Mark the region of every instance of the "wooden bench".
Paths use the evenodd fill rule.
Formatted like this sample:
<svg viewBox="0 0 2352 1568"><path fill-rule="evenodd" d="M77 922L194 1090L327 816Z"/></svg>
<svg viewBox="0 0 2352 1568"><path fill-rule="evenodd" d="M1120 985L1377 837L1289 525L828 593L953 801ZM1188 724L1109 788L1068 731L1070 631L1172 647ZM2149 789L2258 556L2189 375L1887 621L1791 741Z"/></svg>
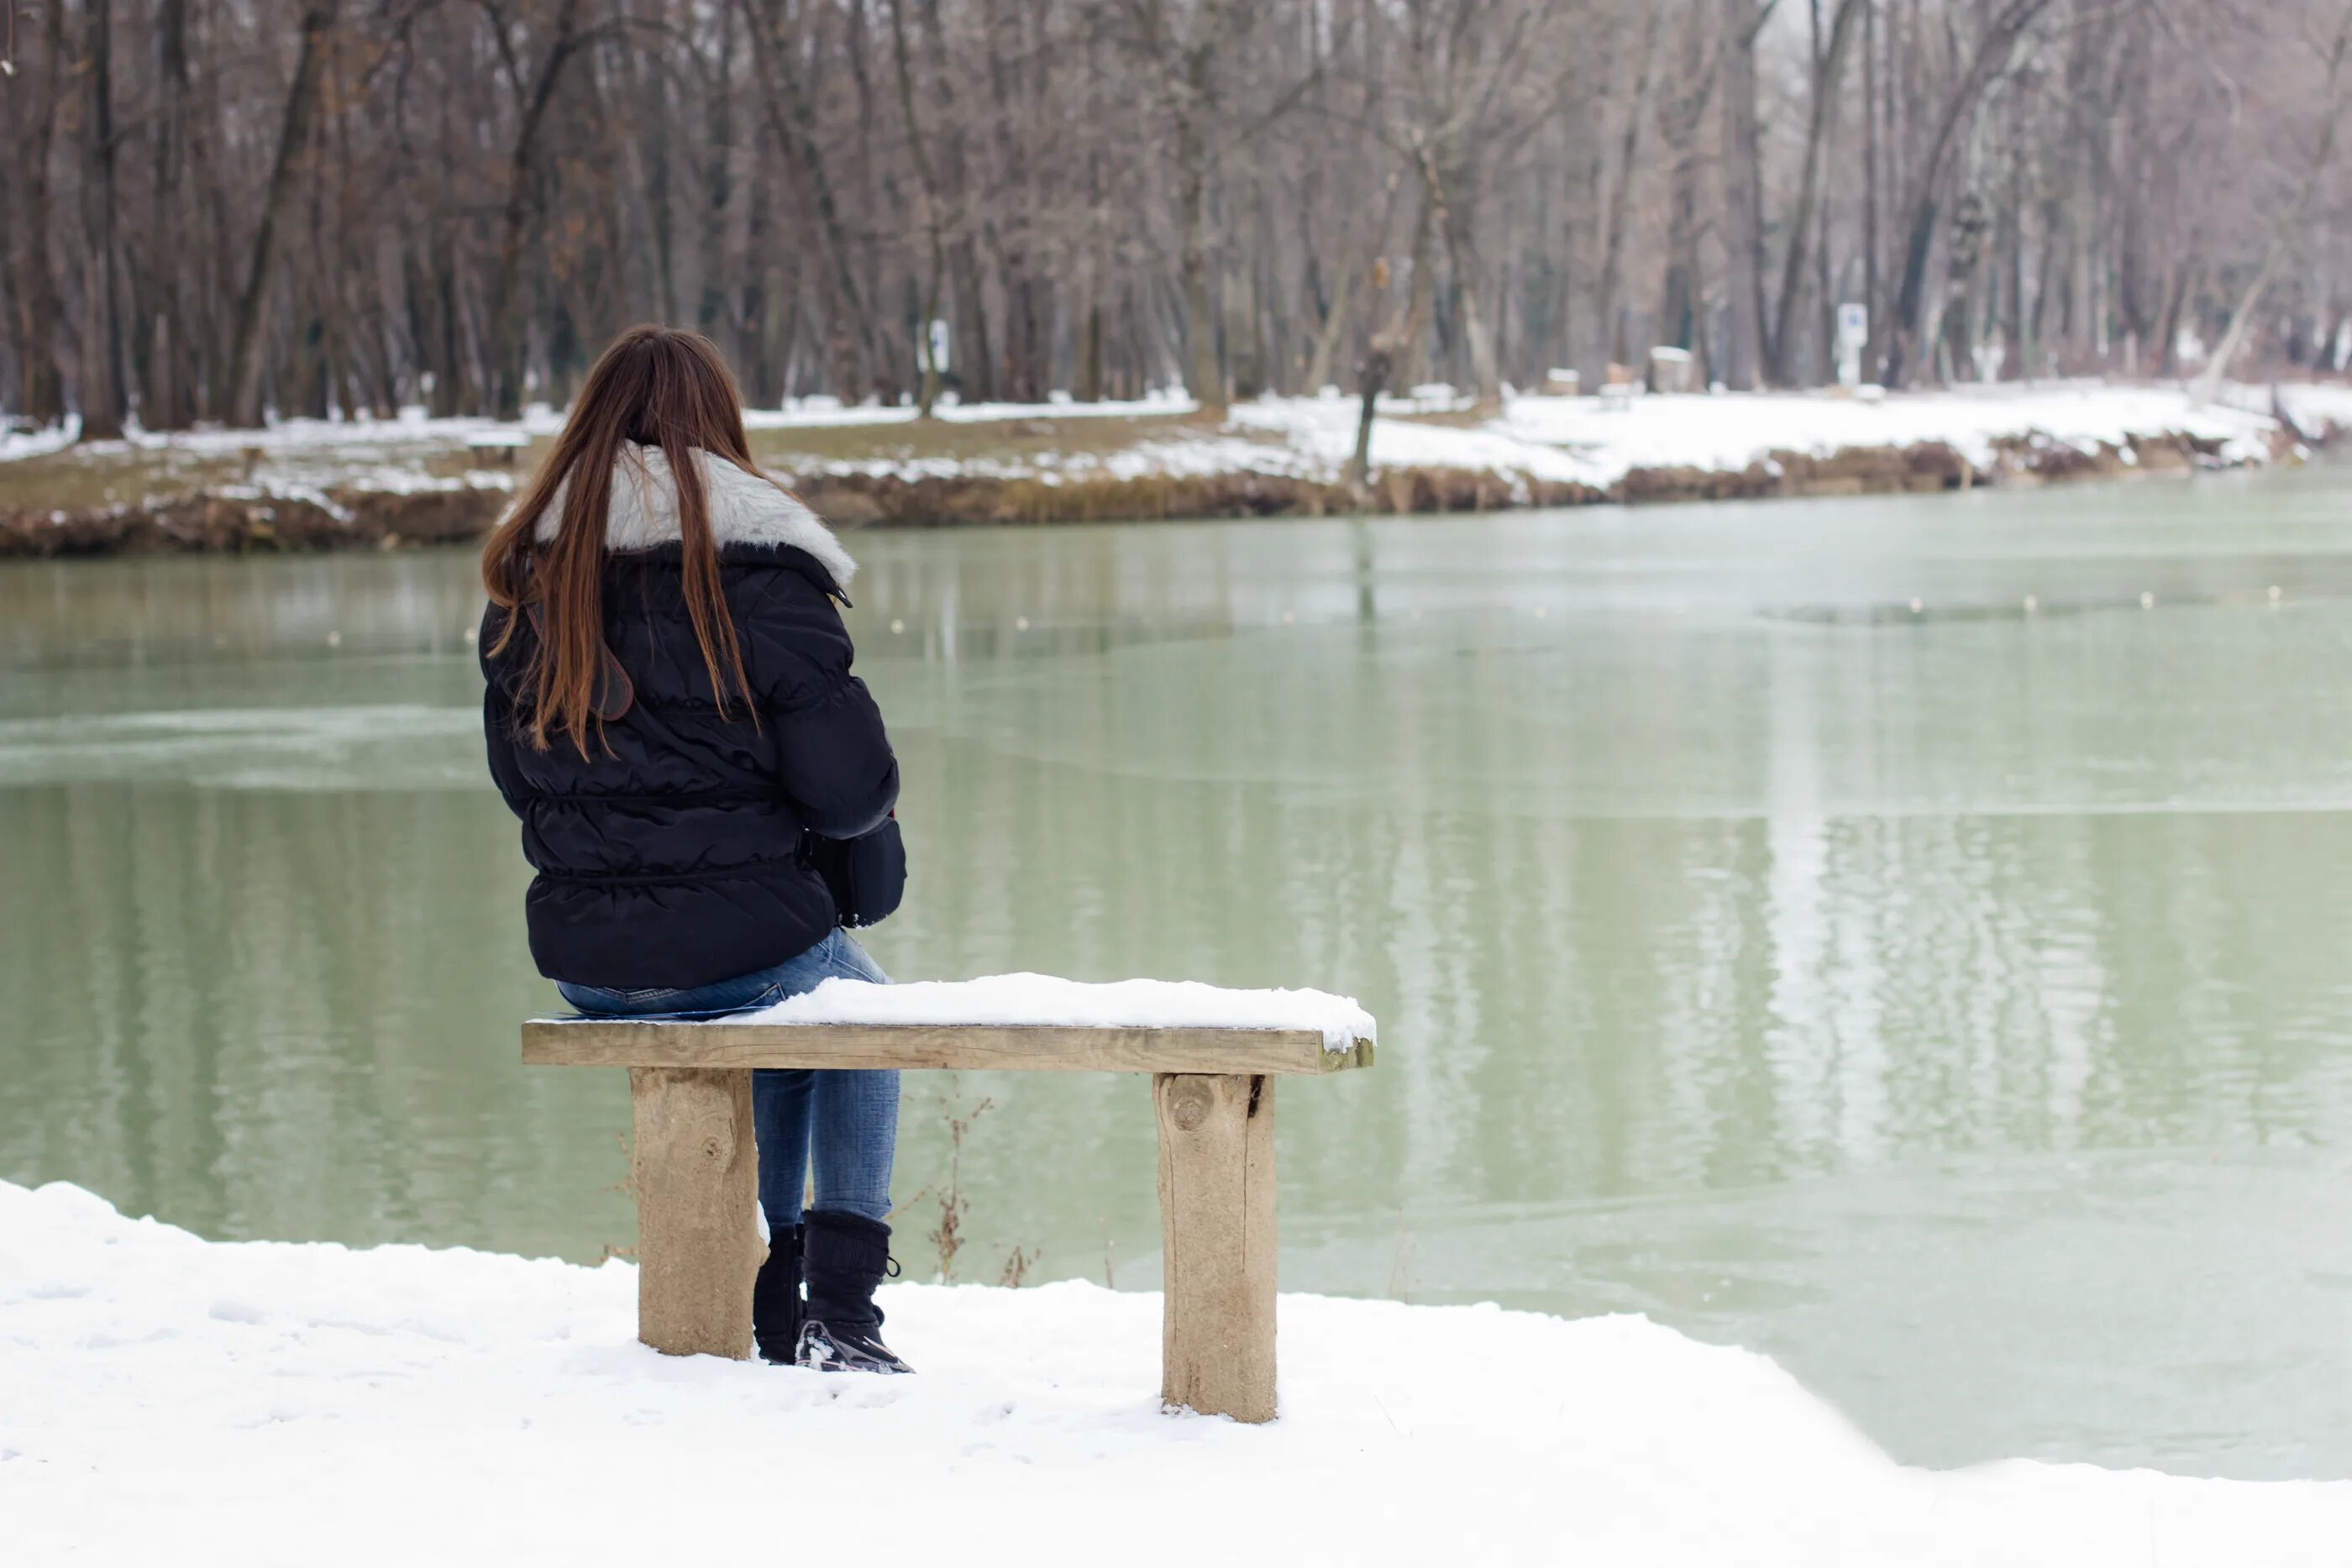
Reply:
<svg viewBox="0 0 2352 1568"><path fill-rule="evenodd" d="M1279 1029L647 1021L547 1018L522 1026L525 1064L628 1067L634 1111L633 1175L638 1209L639 1339L663 1353L750 1356L751 1281L765 1251L758 1237L751 1080L752 1068L1101 1071L1152 1073L1164 1253L1163 1399L1166 1404L1258 1423L1275 1416L1276 1251L1273 1079L1371 1066L1370 1040L1331 1050L1319 1031Z"/></svg>

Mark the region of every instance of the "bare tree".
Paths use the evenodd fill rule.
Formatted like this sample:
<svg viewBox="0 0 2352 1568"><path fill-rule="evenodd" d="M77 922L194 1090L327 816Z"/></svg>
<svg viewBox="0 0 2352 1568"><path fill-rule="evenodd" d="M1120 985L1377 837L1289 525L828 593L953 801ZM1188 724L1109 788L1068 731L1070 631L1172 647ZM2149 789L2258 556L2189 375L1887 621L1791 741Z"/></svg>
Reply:
<svg viewBox="0 0 2352 1568"><path fill-rule="evenodd" d="M24 150L22 160L10 162L6 195L16 221L8 225L5 247L9 264L6 284L10 298L16 413L40 424L61 420L67 410L64 373L56 332L64 313L49 254L54 210L49 166L67 71L63 5L47 6L39 39L39 71L23 70L12 80L24 85L0 89L0 105L9 112L9 146ZM25 102L37 93L37 105Z"/></svg>
<svg viewBox="0 0 2352 1568"><path fill-rule="evenodd" d="M1923 327L1921 316L1948 166L1964 131L1986 92L2007 67L2025 30L2047 9L2053 0L1989 0L1975 43L1936 117L1924 156L1912 172L1904 234L1903 267L1895 302L1890 347L1884 375L1888 384L1900 386L1915 370L1915 348Z"/></svg>
<svg viewBox="0 0 2352 1568"><path fill-rule="evenodd" d="M1822 167L1845 55L1864 8L1864 0L1838 0L1826 44L1812 69L1811 113L1775 312L1765 342L1768 378L1777 385L1789 385L1794 381L1794 338L1808 246L1811 240Z"/></svg>
<svg viewBox="0 0 2352 1568"><path fill-rule="evenodd" d="M85 440L121 437L127 410L121 378L121 337L118 312L116 221L116 144L113 114L111 0L84 0L83 57L80 64L87 92L82 141L83 155L81 204L87 252L79 328L81 436Z"/></svg>
<svg viewBox="0 0 2352 1568"><path fill-rule="evenodd" d="M2324 178L2334 161L2347 89L2347 55L2352 48L2352 5L2344 6L2331 38L2323 47L2326 75L2318 128L2302 178L2293 198L2273 224L2261 261L2237 300L2219 344L2195 384L2195 394L2200 402L2211 402L2243 344L2247 329L2284 259L2299 238Z"/></svg>
<svg viewBox="0 0 2352 1568"><path fill-rule="evenodd" d="M1722 152L1727 312L1724 377L1733 390L1753 389L1759 366L1769 354L1764 340L1764 250L1760 148L1756 100L1757 41L1778 0L1721 0L1718 94L1723 116Z"/></svg>
<svg viewBox="0 0 2352 1568"><path fill-rule="evenodd" d="M278 231L294 194L298 165L310 141L312 117L319 103L327 41L336 20L334 0L319 0L305 10L300 22L300 49L282 113L279 134L238 303L230 365L216 413L234 426L259 426L263 418L261 388L263 340L268 325L264 313L279 256Z"/></svg>

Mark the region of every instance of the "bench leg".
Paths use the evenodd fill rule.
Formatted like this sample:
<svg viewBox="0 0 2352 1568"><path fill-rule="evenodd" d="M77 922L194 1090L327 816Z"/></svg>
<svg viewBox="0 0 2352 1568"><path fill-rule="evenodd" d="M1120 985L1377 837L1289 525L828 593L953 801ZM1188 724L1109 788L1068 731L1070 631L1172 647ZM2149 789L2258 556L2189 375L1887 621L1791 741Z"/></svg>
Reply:
<svg viewBox="0 0 2352 1568"><path fill-rule="evenodd" d="M1266 1422L1276 1415L1276 1257L1273 1079L1262 1076L1156 1074L1153 1086L1159 1137L1159 1187L1164 1245L1163 1403L1248 1422Z"/></svg>
<svg viewBox="0 0 2352 1568"><path fill-rule="evenodd" d="M630 1069L634 1128L632 1169L638 1212L639 1339L657 1351L676 1354L707 1354L745 1360L752 1350L751 1307L754 1275L765 1254L756 1227L757 1180L749 1070Z"/></svg>

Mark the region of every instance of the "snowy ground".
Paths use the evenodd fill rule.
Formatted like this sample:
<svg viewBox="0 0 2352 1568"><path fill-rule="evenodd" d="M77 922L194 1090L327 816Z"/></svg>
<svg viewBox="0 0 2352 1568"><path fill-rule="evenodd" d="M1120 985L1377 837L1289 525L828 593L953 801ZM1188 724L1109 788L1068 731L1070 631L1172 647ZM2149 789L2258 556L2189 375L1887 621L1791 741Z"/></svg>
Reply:
<svg viewBox="0 0 2352 1568"><path fill-rule="evenodd" d="M2222 404L2200 406L2181 389L2076 383L2044 387L1974 388L1864 399L1823 393L1638 396L1622 400L1530 396L1508 400L1503 417L1469 427L1387 417L1376 423L1373 455L1377 464L1487 469L1608 489L1636 468L1685 467L1736 472L1778 450L1824 457L1843 450L1906 447L1936 441L1951 445L1980 469L1990 464L1996 441L2036 435L2088 451L2139 436L2186 435L2221 442L2231 463L2263 463L2275 431L2267 389L2234 388ZM1349 401L1291 399L1242 406L1234 414L1241 427L1281 431L1290 448L1335 473L1352 452L1358 409ZM2313 385L2284 389L2289 413L2301 423L2352 423L2352 388Z"/></svg>
<svg viewBox="0 0 2352 1568"><path fill-rule="evenodd" d="M14 1563L417 1564L426 1563L1554 1563L1705 1565L2341 1565L2352 1552L2352 1482L2255 1485L2014 1462L1951 1475L1902 1469L1763 1357L1696 1343L1636 1317L1566 1322L1528 1313L1287 1296L1281 1302L1283 1418L1258 1429L1157 1407L1158 1298L1070 1282L1025 1291L900 1285L886 1295L893 1342L922 1372L890 1381L654 1354L633 1343L633 1270L415 1248L209 1243L152 1221L128 1221L79 1188L0 1189L0 1559Z"/></svg>
<svg viewBox="0 0 2352 1568"><path fill-rule="evenodd" d="M1463 400L1441 394L1384 401L1371 446L1375 465L1477 470L1606 490L1636 468L1744 469L1774 450L1827 455L1842 450L1946 442L1984 468L1996 440L2033 436L2088 449L2140 436L2188 435L2221 443L2229 461L2263 462L2276 431L2268 388L2232 387L2221 404L2200 405L2180 388L2062 383L1970 388L1863 399L1823 392L1600 398L1512 397L1500 418L1473 421ZM924 427L908 407L847 407L822 399L750 415L755 447L766 465L802 481L830 476L1073 481L1255 473L1336 480L1353 449L1357 403L1333 390L1319 397L1271 398L1239 405L1220 428L1189 423L1190 402L1172 394L1136 402L943 405L941 422ZM510 488L526 467L499 463L499 449L547 436L560 423L557 413L541 407L512 424L480 419L428 419L418 410L388 421L286 421L261 432L204 431L73 447L71 429L0 434L0 499L53 506L52 493L116 503L194 487L314 497L331 486L404 491L458 487ZM2352 425L2352 387L2301 385L2281 393L2299 423Z"/></svg>

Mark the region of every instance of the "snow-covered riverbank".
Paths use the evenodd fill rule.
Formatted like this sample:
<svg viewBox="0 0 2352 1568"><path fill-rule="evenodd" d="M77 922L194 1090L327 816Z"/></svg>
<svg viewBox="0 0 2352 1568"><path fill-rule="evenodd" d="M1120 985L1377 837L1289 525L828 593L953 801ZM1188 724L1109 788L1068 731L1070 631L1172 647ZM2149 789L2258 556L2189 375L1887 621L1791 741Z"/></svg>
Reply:
<svg viewBox="0 0 2352 1568"><path fill-rule="evenodd" d="M0 1531L8 1562L299 1563L802 1562L1769 1564L2336 1565L2352 1538L2352 1482L2256 1485L2015 1462L1948 1475L1901 1469L1768 1360L1624 1317L1570 1322L1495 1310L1284 1297L1282 1416L1262 1429L1157 1408L1158 1298L1070 1282L1025 1291L900 1285L886 1295L894 1342L923 1370L913 1379L865 1379L654 1354L633 1343L634 1271L444 1249L206 1243L66 1186L0 1186Z"/></svg>
<svg viewBox="0 0 2352 1568"><path fill-rule="evenodd" d="M917 422L911 409L814 403L754 413L750 421L759 459L844 526L1321 513L1369 506L1395 511L1896 491L2263 464L2352 424L2352 385L2233 388L2221 404L2199 404L2181 388L2069 384L1969 388L1876 397L1813 393L1602 398L1513 397L1497 418L1478 419L1450 394L1386 401L1373 426L1373 490L1360 498L1343 484L1356 434L1357 403L1336 393L1242 403L1220 424L1202 424L1181 396L1135 403L948 407L940 421ZM205 431L75 446L69 429L0 435L0 554L104 553L136 549L314 548L473 538L488 528L529 465L516 455L552 433L560 417L545 408L509 424L478 419L286 422L259 432Z"/></svg>

